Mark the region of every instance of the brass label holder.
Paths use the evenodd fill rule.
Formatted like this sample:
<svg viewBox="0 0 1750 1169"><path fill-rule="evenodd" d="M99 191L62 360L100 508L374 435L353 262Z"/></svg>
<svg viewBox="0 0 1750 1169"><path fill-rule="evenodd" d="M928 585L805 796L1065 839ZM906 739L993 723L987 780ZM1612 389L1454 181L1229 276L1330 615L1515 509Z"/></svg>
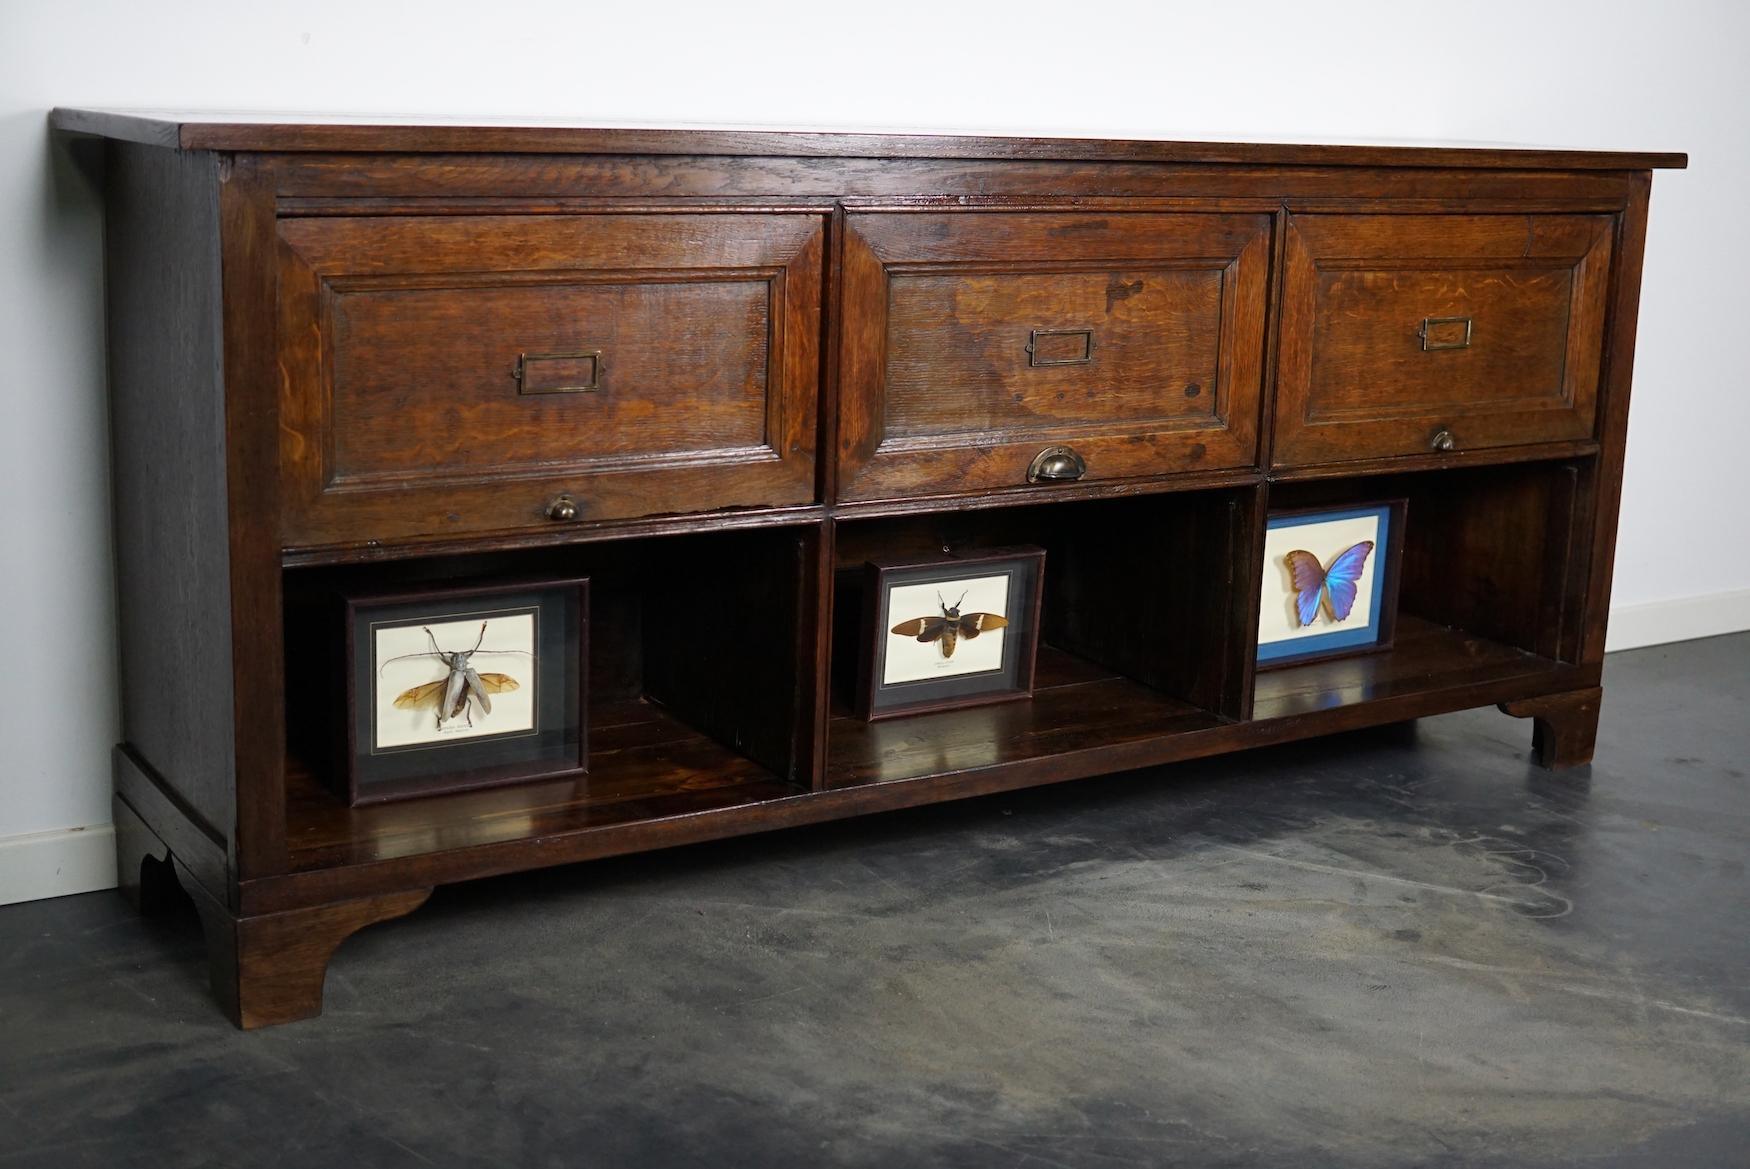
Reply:
<svg viewBox="0 0 1750 1169"><path fill-rule="evenodd" d="M1439 317L1423 319L1416 332L1424 352L1462 349L1470 347L1472 337L1472 319L1468 317ZM1462 325L1462 333L1455 337L1449 336L1445 339L1436 339L1434 334L1437 330Z"/></svg>
<svg viewBox="0 0 1750 1169"><path fill-rule="evenodd" d="M1081 329L1030 330L1029 340L1025 348L1028 355L1028 363L1031 368L1085 364L1091 363L1094 347L1093 331L1090 327ZM1056 338L1080 338L1082 342L1080 354L1067 357L1045 357L1041 355L1041 340Z"/></svg>
<svg viewBox="0 0 1750 1169"><path fill-rule="evenodd" d="M602 351L598 349L563 353L519 353L513 375L518 384L518 393L522 395L562 394L592 392L601 389L601 378L603 370Z"/></svg>

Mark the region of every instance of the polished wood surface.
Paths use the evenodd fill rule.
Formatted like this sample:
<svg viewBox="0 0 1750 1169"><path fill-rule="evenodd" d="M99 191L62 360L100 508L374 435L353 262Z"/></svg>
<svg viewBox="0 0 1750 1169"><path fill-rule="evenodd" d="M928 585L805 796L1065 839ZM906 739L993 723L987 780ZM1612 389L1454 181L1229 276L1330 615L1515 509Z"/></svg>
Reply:
<svg viewBox="0 0 1750 1169"><path fill-rule="evenodd" d="M114 500L117 572L130 586L117 592L123 738L176 777L183 810L223 850L232 847L237 804L229 549L215 534L225 531L225 420L217 217L211 194L217 167L212 158L121 145L113 151L106 177L110 210L105 235L106 265L121 276L107 282L111 425L129 439L114 446Z"/></svg>
<svg viewBox="0 0 1750 1169"><path fill-rule="evenodd" d="M553 122L471 119L446 125L433 120L262 113L60 108L51 112L52 124L63 130L183 149L255 151L350 150L374 152L451 151L648 154L682 153L806 157L922 157L1061 158L1087 161L1114 158L1276 165L1342 164L1364 166L1470 166L1635 169L1685 166L1684 154L1582 151L1431 144L1290 145L1266 143L1187 142L929 134L869 134L728 129L600 128Z"/></svg>
<svg viewBox="0 0 1750 1169"><path fill-rule="evenodd" d="M715 507L800 504L813 499L823 220L817 215L602 215L282 219L281 334L288 342L280 453L290 491L282 539L291 546L377 541L548 526L550 504L569 494L584 518L595 520ZM591 388L531 394L530 356L547 359L547 378Z"/></svg>
<svg viewBox="0 0 1750 1169"><path fill-rule="evenodd" d="M1590 763L1594 753L1602 689L1595 686L1566 693L1541 696L1500 703L1500 708L1505 714L1534 720L1533 750L1541 766L1551 769L1562 769Z"/></svg>
<svg viewBox="0 0 1750 1169"><path fill-rule="evenodd" d="M839 496L852 499L958 493L1027 483L1029 463L1044 446L1067 443L1086 461L1085 482L1172 471L1250 465L1255 457L1270 224L1266 216L955 212L858 213L847 215L839 407Z"/></svg>
<svg viewBox="0 0 1750 1169"><path fill-rule="evenodd" d="M286 123L57 111L64 131L109 134L111 352L126 740L115 752L118 861L144 909L186 889L207 923L216 994L244 1026L314 1014L329 954L354 929L410 911L438 884L1155 765L1484 705L1532 719L1539 760L1560 767L1589 759L1596 725L1651 166L1683 164L1671 155L476 126ZM307 733L327 709L298 615L326 590L541 575L590 578L589 774L354 808L336 795ZM1022 543L1047 549L1036 691L1031 700L868 722L849 713L861 570L869 559L939 557ZM1264 530L1272 510L1406 499L1396 639L1383 651L1258 671L1255 660ZM1072 447L1068 479L1028 481L1044 447ZM174 693L143 683L166 653L190 676Z"/></svg>
<svg viewBox="0 0 1750 1169"><path fill-rule="evenodd" d="M1273 463L1287 465L1587 438L1593 434L1613 222L1608 216L1500 215L1294 215L1288 220Z"/></svg>
<svg viewBox="0 0 1750 1169"><path fill-rule="evenodd" d="M554 837L579 830L697 812L795 793L797 789L754 761L714 741L656 705L639 699L591 705L589 771L579 777L350 808L298 759L289 761L287 818L292 872L303 872L539 837Z"/></svg>

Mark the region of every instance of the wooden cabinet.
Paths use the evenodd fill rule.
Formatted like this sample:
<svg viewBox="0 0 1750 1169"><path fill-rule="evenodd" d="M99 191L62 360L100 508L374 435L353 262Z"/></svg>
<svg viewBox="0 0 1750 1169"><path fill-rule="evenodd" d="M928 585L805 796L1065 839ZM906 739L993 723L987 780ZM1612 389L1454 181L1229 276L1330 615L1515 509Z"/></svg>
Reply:
<svg viewBox="0 0 1750 1169"><path fill-rule="evenodd" d="M1274 464L1290 466L1374 457L1590 439L1602 364L1607 293L1615 222L1611 215L1473 214L1292 215L1287 219Z"/></svg>
<svg viewBox="0 0 1750 1169"><path fill-rule="evenodd" d="M1534 720L1537 756L1550 767L1586 762L1596 724L1651 168L1683 165L1682 155L251 121L59 110L56 127L106 137L109 346L124 708L114 802L122 886L145 908L179 880L205 921L217 996L244 1027L316 1014L329 955L353 930L415 909L438 884L1141 767L1489 704ZM589 578L588 774L351 808L305 741L333 702L307 616L324 596L484 576ZM864 566L1022 545L1046 549L1031 699L865 722L853 714ZM1394 641L1377 653L1257 671L1258 599L1271 511L1407 500Z"/></svg>

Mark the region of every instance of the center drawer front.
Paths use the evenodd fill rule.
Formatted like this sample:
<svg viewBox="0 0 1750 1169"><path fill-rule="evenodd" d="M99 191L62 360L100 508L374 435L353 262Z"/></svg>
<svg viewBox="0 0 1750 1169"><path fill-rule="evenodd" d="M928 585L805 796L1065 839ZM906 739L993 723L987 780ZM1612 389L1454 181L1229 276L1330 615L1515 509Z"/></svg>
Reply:
<svg viewBox="0 0 1750 1169"><path fill-rule="evenodd" d="M1250 465L1255 457L1269 236L1269 216L1075 211L1000 211L853 212L847 219L839 497L853 499L971 492L1026 484L1031 461L1047 446L1068 446L1081 458L1088 481Z"/></svg>
<svg viewBox="0 0 1750 1169"><path fill-rule="evenodd" d="M1602 345L1613 220L1607 215L1294 215L1285 238L1282 322L1273 462L1290 465L1582 439L1592 436Z"/></svg>
<svg viewBox="0 0 1750 1169"><path fill-rule="evenodd" d="M814 448L823 216L806 214L647 214L288 219L281 222L282 449L287 495L285 544L299 547L480 533L550 525L546 510L560 494L569 495L585 521L724 507L806 503L814 498Z"/></svg>

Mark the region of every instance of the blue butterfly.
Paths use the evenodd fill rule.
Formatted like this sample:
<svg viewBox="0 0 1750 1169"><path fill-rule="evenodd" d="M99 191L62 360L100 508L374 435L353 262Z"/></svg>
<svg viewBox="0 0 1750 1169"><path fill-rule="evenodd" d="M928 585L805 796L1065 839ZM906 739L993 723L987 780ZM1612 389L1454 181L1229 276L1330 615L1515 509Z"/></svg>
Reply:
<svg viewBox="0 0 1750 1169"><path fill-rule="evenodd" d="M1357 594L1357 586L1368 556L1375 546L1373 541L1361 541L1339 554L1328 569L1322 568L1317 557L1304 550L1288 551L1285 558L1296 594L1296 611L1301 627L1308 626L1314 621L1322 600L1332 620L1340 623L1350 616Z"/></svg>

